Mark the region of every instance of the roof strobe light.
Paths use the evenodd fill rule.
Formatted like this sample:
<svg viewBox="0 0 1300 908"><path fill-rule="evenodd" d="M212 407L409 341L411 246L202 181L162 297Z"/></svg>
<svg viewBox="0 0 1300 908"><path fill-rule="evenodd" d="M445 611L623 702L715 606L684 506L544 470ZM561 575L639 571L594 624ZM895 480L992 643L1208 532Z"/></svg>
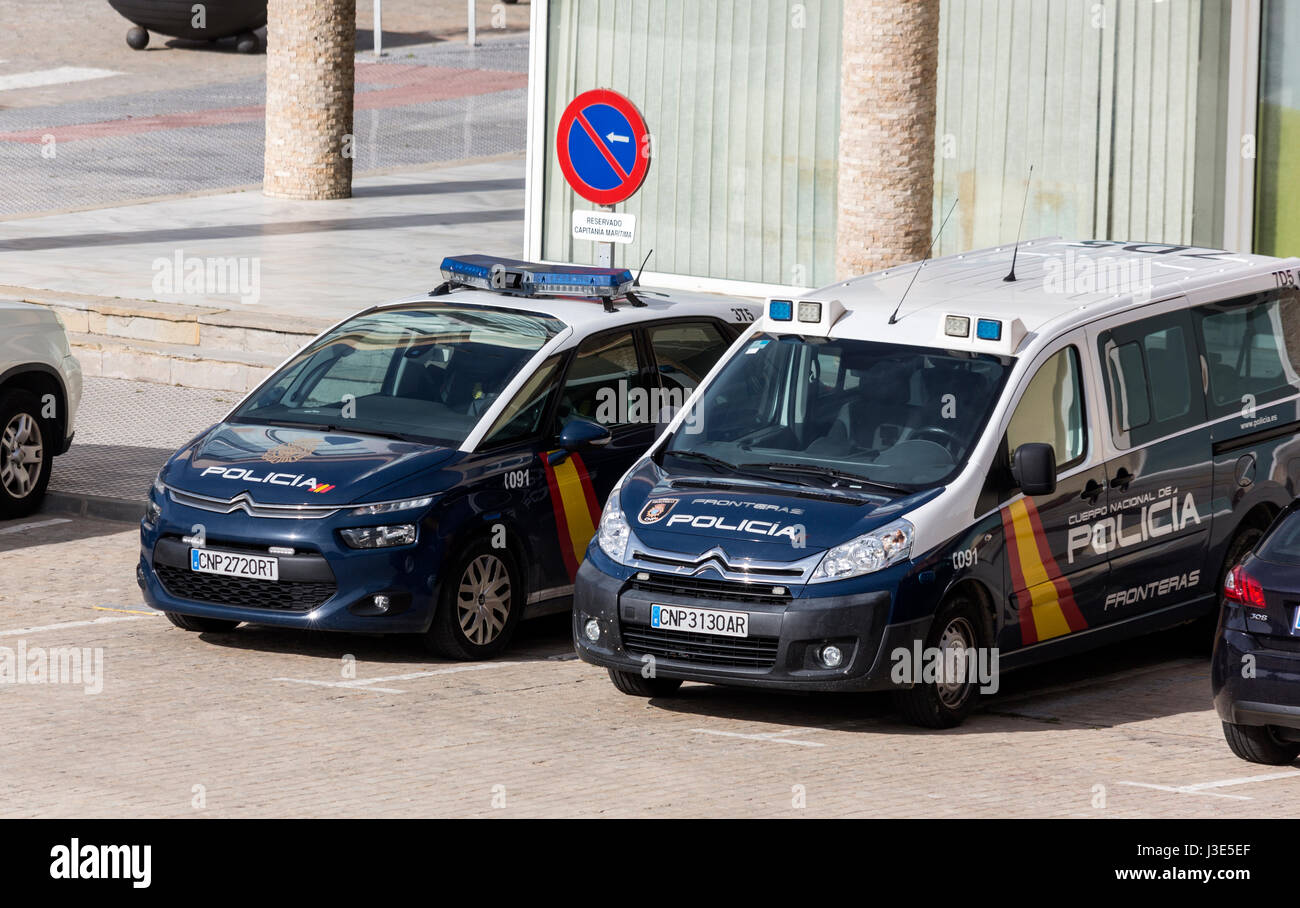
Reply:
<svg viewBox="0 0 1300 908"><path fill-rule="evenodd" d="M1002 336L1002 322L998 320L979 318L977 322L976 334L979 339L991 341L1000 341Z"/></svg>
<svg viewBox="0 0 1300 908"><path fill-rule="evenodd" d="M616 297L625 295L632 288L633 276L629 269L619 269L561 265L548 265L481 255L446 257L440 266L444 280L459 285L523 296L568 295L595 297Z"/></svg>
<svg viewBox="0 0 1300 908"><path fill-rule="evenodd" d="M769 302L769 307L768 312L769 318L775 321L791 321L793 316L793 303L789 300L784 300L774 299Z"/></svg>

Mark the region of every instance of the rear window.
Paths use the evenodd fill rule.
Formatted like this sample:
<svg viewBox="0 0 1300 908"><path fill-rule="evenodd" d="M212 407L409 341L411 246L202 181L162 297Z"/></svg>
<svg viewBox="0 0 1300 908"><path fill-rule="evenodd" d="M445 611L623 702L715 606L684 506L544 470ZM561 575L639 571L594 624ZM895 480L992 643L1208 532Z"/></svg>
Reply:
<svg viewBox="0 0 1300 908"><path fill-rule="evenodd" d="M1261 542L1256 552L1257 556L1269 562L1292 565L1300 565L1300 511L1296 511L1284 520L1278 527Z"/></svg>
<svg viewBox="0 0 1300 908"><path fill-rule="evenodd" d="M1207 402L1212 415L1221 416L1236 412L1246 412L1255 406L1295 394L1300 388L1297 366L1300 362L1300 292L1283 289L1226 303L1199 307L1194 311L1204 353L1208 388Z"/></svg>

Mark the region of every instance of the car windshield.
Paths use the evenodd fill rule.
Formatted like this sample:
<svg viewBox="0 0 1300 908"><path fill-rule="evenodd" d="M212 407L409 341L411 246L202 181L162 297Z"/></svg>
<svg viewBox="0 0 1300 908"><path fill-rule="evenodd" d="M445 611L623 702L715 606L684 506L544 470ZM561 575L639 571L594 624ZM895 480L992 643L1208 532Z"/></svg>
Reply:
<svg viewBox="0 0 1300 908"><path fill-rule="evenodd" d="M979 437L1000 394L1013 361L1007 357L866 341L758 335L733 357L702 393L663 451L667 460L716 472L846 487L867 485L905 492L942 483L958 472Z"/></svg>
<svg viewBox="0 0 1300 908"><path fill-rule="evenodd" d="M501 309L432 304L426 307L393 309L362 315L341 325L300 352L234 413L231 420L238 423L287 425L389 436L449 445L460 445L521 367L565 325L545 315Z"/></svg>

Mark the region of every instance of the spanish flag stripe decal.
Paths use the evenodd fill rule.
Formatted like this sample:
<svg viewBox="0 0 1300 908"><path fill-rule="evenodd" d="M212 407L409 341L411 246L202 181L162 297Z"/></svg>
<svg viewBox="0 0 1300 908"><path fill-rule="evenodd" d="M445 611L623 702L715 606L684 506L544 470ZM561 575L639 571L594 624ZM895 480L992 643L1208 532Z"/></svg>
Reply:
<svg viewBox="0 0 1300 908"><path fill-rule="evenodd" d="M1010 508L1004 508L1001 514L1007 547L1007 554L1012 580L1012 587L1015 592L1023 645L1038 642L1032 619L1032 610L1022 601L1025 597L1018 592L1026 589L1027 585L1018 554L1019 550Z"/></svg>
<svg viewBox="0 0 1300 908"><path fill-rule="evenodd" d="M563 558L568 576L572 579L576 576L578 566L569 543L570 536L562 504L562 500L554 470L546 461L547 454L542 454L544 469L554 513L558 538L557 542Z"/></svg>
<svg viewBox="0 0 1300 908"><path fill-rule="evenodd" d="M1059 598L1059 605L1068 626L1068 632L1085 629L1087 625L1074 599L1072 589L1060 570L1046 542L1046 535L1041 522L1041 518L1032 502L1027 502L1030 520L1033 527L1040 555L1046 567L1047 572L1057 590Z"/></svg>
<svg viewBox="0 0 1300 908"><path fill-rule="evenodd" d="M570 453L562 462L553 465L547 462L547 455L542 455L556 521L559 545L571 580L576 575L577 569L584 557L586 548L594 534L599 516L599 509L589 475L580 457Z"/></svg>
<svg viewBox="0 0 1300 908"><path fill-rule="evenodd" d="M1061 573L1047 546L1041 520L1031 500L1022 499L1011 504L1004 513L1004 528L1009 520L1011 527L1007 534L1013 578L1017 591L1023 590L1029 599L1019 607L1022 643L1028 644L1067 634L1087 626L1076 604L1070 584Z"/></svg>

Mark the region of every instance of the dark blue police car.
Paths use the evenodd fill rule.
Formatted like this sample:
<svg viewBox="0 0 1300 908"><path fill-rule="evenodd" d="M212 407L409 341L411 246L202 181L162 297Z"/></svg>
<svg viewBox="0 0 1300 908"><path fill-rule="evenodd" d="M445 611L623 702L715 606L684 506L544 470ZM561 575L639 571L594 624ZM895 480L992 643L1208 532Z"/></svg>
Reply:
<svg viewBox="0 0 1300 908"><path fill-rule="evenodd" d="M427 295L365 310L325 332L288 360L223 420L188 443L165 464L149 493L137 576L147 601L186 631L225 631L243 622L325 630L422 633L436 651L454 658L487 658L504 648L521 617L568 609L576 572L610 490L758 310L731 299L636 289L627 270L552 267L474 256L443 261L444 284Z"/></svg>

